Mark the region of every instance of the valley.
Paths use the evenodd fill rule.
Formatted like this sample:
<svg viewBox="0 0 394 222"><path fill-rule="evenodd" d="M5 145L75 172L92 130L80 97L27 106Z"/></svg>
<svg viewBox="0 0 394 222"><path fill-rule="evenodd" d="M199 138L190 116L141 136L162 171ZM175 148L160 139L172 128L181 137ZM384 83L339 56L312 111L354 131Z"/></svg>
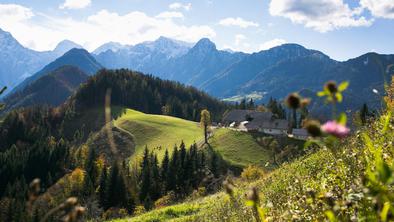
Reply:
<svg viewBox="0 0 394 222"><path fill-rule="evenodd" d="M0 2L0 222L246 222L319 221L336 222L361 221L384 222L394 221L394 50L389 37L393 35L394 4L387 0L357 0L295 1L279 0L238 2L234 1L165 1L111 2L88 0L34 1Z"/></svg>

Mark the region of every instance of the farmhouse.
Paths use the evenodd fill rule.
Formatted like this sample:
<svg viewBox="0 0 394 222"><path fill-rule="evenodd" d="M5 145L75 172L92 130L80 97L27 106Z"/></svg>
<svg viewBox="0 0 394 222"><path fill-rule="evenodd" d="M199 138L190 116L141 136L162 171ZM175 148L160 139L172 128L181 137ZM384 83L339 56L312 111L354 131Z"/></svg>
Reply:
<svg viewBox="0 0 394 222"><path fill-rule="evenodd" d="M308 136L309 136L308 132L304 129L293 129L292 132L293 137L297 139L303 140L307 140Z"/></svg>
<svg viewBox="0 0 394 222"><path fill-rule="evenodd" d="M271 112L261 112L250 110L232 110L225 115L223 119L223 123L227 126L233 127L237 127L238 130L243 131L254 132L261 132L272 135L287 135L289 128L289 121L282 119L276 119Z"/></svg>
<svg viewBox="0 0 394 222"><path fill-rule="evenodd" d="M263 120L261 119L267 120L271 119L274 115L270 112L260 112L252 110L232 110L230 111L224 115L223 120L223 124L228 125L234 123L238 126L241 122L248 121L253 121L254 119L258 119Z"/></svg>
<svg viewBox="0 0 394 222"><path fill-rule="evenodd" d="M289 129L289 123L287 120L281 119L272 119L268 121L263 121L259 123L259 132L261 132L272 135L287 135L287 133Z"/></svg>

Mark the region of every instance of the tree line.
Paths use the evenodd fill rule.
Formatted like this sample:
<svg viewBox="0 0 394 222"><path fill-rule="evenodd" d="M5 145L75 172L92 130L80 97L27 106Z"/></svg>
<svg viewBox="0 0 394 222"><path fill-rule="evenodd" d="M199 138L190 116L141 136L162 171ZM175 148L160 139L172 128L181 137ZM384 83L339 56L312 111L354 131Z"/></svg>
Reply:
<svg viewBox="0 0 394 222"><path fill-rule="evenodd" d="M141 111L142 112L153 114L162 114L174 116L190 120L198 121L200 118L200 111L209 107L213 119L219 120L223 112L231 106L224 103L193 87L184 85L177 82L166 80L162 80L151 75L146 75L136 72L124 69L116 70L108 70L104 69L99 71L96 75L90 78L78 91L69 102L73 104L77 112L94 107L100 107L104 106L104 99L107 93L107 89L111 89L111 104L117 106L123 106Z"/></svg>

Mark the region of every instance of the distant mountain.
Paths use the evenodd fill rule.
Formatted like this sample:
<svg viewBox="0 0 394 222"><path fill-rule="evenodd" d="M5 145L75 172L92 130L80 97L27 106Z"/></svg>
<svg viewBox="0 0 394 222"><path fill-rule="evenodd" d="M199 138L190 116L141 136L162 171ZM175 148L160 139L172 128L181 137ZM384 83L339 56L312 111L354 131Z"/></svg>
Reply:
<svg viewBox="0 0 394 222"><path fill-rule="evenodd" d="M264 95L261 101L266 101L269 97L284 98L288 93L304 89L315 93L322 88L323 84L329 80L342 81L346 80L350 81L350 86L345 95L345 100L342 109L357 109L365 102L374 107L378 107L380 103L379 96L372 93L373 87L383 93L383 83L390 80L389 70L394 74L394 55L381 55L374 53L369 53L354 59L343 62L336 61L319 51L307 49L301 45L293 44L286 44L252 54L232 52L217 50L215 44L205 37L188 50L172 56L170 48L166 50L155 48L159 45L164 46L172 44L157 44L161 42L174 42L167 39L159 39L149 44L143 44L135 46L130 49L124 49L116 52L108 51L95 56L109 68L128 68L152 74L164 79L175 80L186 84L195 86L219 98L228 98L241 95L258 94ZM390 70L386 69L391 66Z"/></svg>
<svg viewBox="0 0 394 222"><path fill-rule="evenodd" d="M93 51L92 54L98 55L99 54L107 51L110 50L114 52L116 52L121 49L126 47L128 47L116 42L109 42L102 45Z"/></svg>
<svg viewBox="0 0 394 222"><path fill-rule="evenodd" d="M249 55L244 58L239 62L228 68L219 75L217 75L206 82L201 88L214 95L221 97L227 97L242 93L246 94L253 91L257 91L266 93L270 90L264 90L264 88L258 87L249 90L245 90L245 87L262 82L267 82L278 85L279 88L283 89L283 82L274 81L277 76L274 74L273 79L258 79L259 77L263 77L263 73L267 71L271 73L269 70L273 67L277 67L278 66L286 69L287 64L300 58L302 59L307 58L315 58L315 61L330 61L329 57L318 51L305 49L304 47L296 44L286 44L274 48ZM289 70L300 74L301 76L304 71L301 69L311 68L307 66L299 66L298 70L293 67ZM293 85L299 90L302 86ZM286 86L287 89L292 86ZM275 95L276 98L279 95Z"/></svg>
<svg viewBox="0 0 394 222"><path fill-rule="evenodd" d="M5 93L9 93L11 89L21 82L27 77L33 74L44 67L45 65L59 57L72 48L76 47L80 48L81 46L66 40L62 42L52 51L44 51L42 52L36 51L26 48L19 43L10 33L0 29L0 86L6 86L10 89Z"/></svg>
<svg viewBox="0 0 394 222"><path fill-rule="evenodd" d="M58 54L56 55L61 56L65 53L74 48L81 49L83 49L84 48L80 45L69 40L64 40L58 43L58 44L53 51L53 53Z"/></svg>
<svg viewBox="0 0 394 222"><path fill-rule="evenodd" d="M350 87L347 91L343 109L355 109L361 106L364 102L373 107L378 107L380 103L379 95L371 93L373 88L383 93L383 83L390 80L390 72L393 72L394 62L393 55L381 55L374 53L368 53L357 58L342 62L336 61L321 52L309 49L297 44L286 44L262 51L250 54L239 52L230 52L217 49L215 44L206 38L200 40L195 45L163 37L161 37L154 41L145 42L132 46L111 42L103 45L94 51L92 57L87 51L74 51L76 55L64 54L67 59L62 58L50 64L18 86L18 90L47 73L63 65L75 65L88 74L93 74L103 66L110 69L126 68L157 76L163 79L175 80L185 84L194 86L212 95L222 99L229 98L238 98L252 94L265 95L260 101L264 102L270 97L283 98L290 92L304 89L313 92L319 91L327 80L345 81L350 81ZM24 67L34 67L28 69L35 69L41 64L41 57L50 58L55 52L41 54L23 47L9 35L3 33L0 44L5 49L0 52L0 56L4 56L4 60L0 61L5 68L0 67L0 83L6 84L12 79L16 82L14 73L18 73L20 81L30 73ZM74 43L65 40L54 51L78 46ZM15 56L19 52L20 56Z"/></svg>
<svg viewBox="0 0 394 222"><path fill-rule="evenodd" d="M19 92L13 94L9 96L4 100L7 105L5 111L21 107L25 107L35 105L44 105L57 106L61 104L78 88L80 84L85 82L88 78L88 75L84 73L81 69L73 66L63 66L56 69L48 74L43 76L29 85L23 90Z"/></svg>
<svg viewBox="0 0 394 222"><path fill-rule="evenodd" d="M94 51L102 51L100 54L94 53L96 58L101 64L107 68L127 68L147 73L158 74L163 66L166 66L171 59L179 57L187 53L192 45L188 43L163 37L159 37L156 41L143 42L134 46L124 46L115 51L114 49L104 51L99 49ZM103 48L109 47L104 44Z"/></svg>
<svg viewBox="0 0 394 222"><path fill-rule="evenodd" d="M30 75L38 70L51 60L52 56L49 52L37 52L33 50L28 49L22 46L11 34L0 29L0 86L6 86L10 89L20 82L26 77Z"/></svg>
<svg viewBox="0 0 394 222"><path fill-rule="evenodd" d="M349 81L350 85L348 89L345 93L345 99L342 105L342 110L352 109L353 110L358 109L365 103L374 108L378 108L381 104L381 99L379 95L374 94L372 90L377 89L383 96L384 92L384 83L390 80L393 73L394 55L381 55L374 53L369 53L354 59L343 62L338 62L320 54L312 54L282 61L265 69L246 82L234 85L234 93L241 92L261 91L266 92L267 97L272 96L278 98L283 98L290 92L302 89L308 89L316 92L321 90L325 81L334 80L338 82L345 81Z"/></svg>
<svg viewBox="0 0 394 222"><path fill-rule="evenodd" d="M31 76L27 78L21 83L18 86L14 88L11 94L24 89L27 86L36 80L45 75L63 66L68 65L74 66L80 69L88 75L92 75L96 73L100 69L104 67L97 62L94 58L90 53L83 49L79 49L73 48L62 56L57 59L44 67L43 69Z"/></svg>
<svg viewBox="0 0 394 222"><path fill-rule="evenodd" d="M232 53L225 51L219 51L213 42L206 38L200 40L193 47L191 44L163 37L161 37L155 41L142 43L128 48L126 47L115 52L111 50L95 55L96 59L107 68L127 68L143 72L152 74L164 79L174 80L194 86L199 86L208 79L212 78L213 75L220 72L234 63L239 61L247 54L241 53Z"/></svg>
<svg viewBox="0 0 394 222"><path fill-rule="evenodd" d="M217 50L216 45L208 39L204 38L197 42L185 55L172 59L169 63L168 67L165 66L161 68L161 77L164 78L179 81L193 86L200 87L207 81L220 74L229 67L236 63L240 62L247 54L241 53L230 53L226 51L221 51Z"/></svg>

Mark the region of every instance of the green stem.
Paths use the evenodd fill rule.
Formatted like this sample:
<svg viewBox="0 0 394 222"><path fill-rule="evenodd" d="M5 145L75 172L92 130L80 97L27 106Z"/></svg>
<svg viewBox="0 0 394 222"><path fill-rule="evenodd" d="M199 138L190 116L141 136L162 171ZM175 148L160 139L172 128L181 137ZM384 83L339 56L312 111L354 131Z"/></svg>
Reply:
<svg viewBox="0 0 394 222"><path fill-rule="evenodd" d="M336 112L337 113L336 101L334 97L332 108L332 118L335 119L337 118Z"/></svg>
<svg viewBox="0 0 394 222"><path fill-rule="evenodd" d="M293 109L293 121L292 128L297 128L297 114L296 109Z"/></svg>

